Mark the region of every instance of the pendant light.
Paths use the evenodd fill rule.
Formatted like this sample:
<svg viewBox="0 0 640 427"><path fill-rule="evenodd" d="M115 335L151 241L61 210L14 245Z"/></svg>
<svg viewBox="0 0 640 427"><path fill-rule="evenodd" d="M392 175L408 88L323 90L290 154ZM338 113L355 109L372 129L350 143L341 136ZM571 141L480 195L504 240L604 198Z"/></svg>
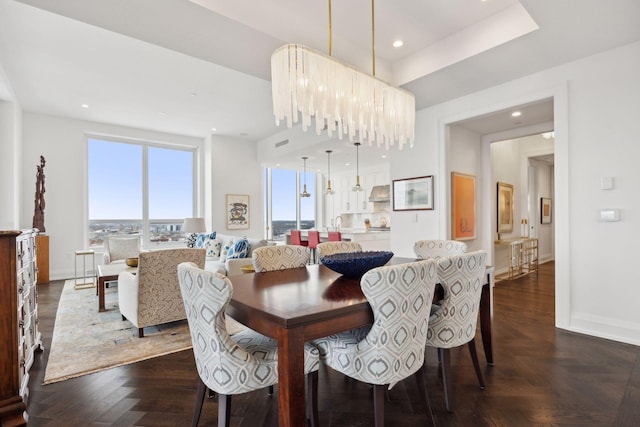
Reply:
<svg viewBox="0 0 640 427"><path fill-rule="evenodd" d="M328 158L328 166L327 183L327 187L325 191L325 194L332 195L334 194L334 191L331 186L330 166L330 155L332 152L332 150L326 150L326 151Z"/></svg>
<svg viewBox="0 0 640 427"><path fill-rule="evenodd" d="M306 157L302 157L302 158L304 162L304 182L303 191L304 192L300 193L300 197L309 197L312 195L311 194L307 192L306 179L306 160L309 158L305 156Z"/></svg>
<svg viewBox="0 0 640 427"><path fill-rule="evenodd" d="M357 155L356 162L356 174L357 172L356 179L356 185L352 187L352 191L359 192L365 190L361 187L360 183L359 168L359 146L362 144L359 142L355 142L354 144L356 147L356 157Z"/></svg>

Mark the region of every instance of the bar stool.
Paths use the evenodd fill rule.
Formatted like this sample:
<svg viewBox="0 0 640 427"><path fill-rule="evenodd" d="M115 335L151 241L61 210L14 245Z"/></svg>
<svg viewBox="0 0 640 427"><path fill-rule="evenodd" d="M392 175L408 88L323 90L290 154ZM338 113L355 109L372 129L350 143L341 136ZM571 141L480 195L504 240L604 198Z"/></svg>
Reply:
<svg viewBox="0 0 640 427"><path fill-rule="evenodd" d="M303 241L301 237L301 231L299 230L291 230L290 233L290 243L291 245L308 246L308 241Z"/></svg>
<svg viewBox="0 0 640 427"><path fill-rule="evenodd" d="M329 231L328 234L328 241L341 241L341 232L337 231Z"/></svg>
<svg viewBox="0 0 640 427"><path fill-rule="evenodd" d="M75 250L74 271L74 289L81 289L95 286L95 274L96 270L95 265L95 255L94 250ZM93 272L91 276L87 277L86 264L86 257L90 255L93 265ZM78 257L82 257L83 268L82 273L82 277L78 277Z"/></svg>
<svg viewBox="0 0 640 427"><path fill-rule="evenodd" d="M316 256L316 250L317 246L320 242L320 236L319 231L315 230L309 230L308 233L308 246L311 250L312 256L312 261L314 264L317 263Z"/></svg>

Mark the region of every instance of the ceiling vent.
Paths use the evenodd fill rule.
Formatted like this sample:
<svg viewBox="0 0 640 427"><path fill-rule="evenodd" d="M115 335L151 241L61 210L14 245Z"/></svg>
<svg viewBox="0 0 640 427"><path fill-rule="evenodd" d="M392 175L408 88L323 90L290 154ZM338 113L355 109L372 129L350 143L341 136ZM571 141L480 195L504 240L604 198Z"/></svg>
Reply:
<svg viewBox="0 0 640 427"><path fill-rule="evenodd" d="M275 146L275 148L277 148L288 144L289 142L289 140L287 139L276 143Z"/></svg>

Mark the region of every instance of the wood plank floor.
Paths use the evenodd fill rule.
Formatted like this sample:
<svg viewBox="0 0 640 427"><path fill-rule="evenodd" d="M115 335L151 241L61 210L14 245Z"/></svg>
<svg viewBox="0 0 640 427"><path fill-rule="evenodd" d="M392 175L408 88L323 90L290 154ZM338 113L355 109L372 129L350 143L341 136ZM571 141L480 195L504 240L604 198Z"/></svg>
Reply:
<svg viewBox="0 0 640 427"><path fill-rule="evenodd" d="M633 346L567 332L554 328L554 263L540 265L540 272L508 282L499 282L494 289L494 367L485 365L481 344L478 349L487 389L479 390L467 348L453 350L455 413L445 412L442 387L435 350L427 349L427 385L436 424L445 426L640 426L640 347ZM36 361L31 371L29 410L29 426L182 426L190 424L196 388L196 371L190 350L42 387L57 305L63 282L39 286L40 324L47 350L36 354ZM372 389L365 384L348 380L331 370L321 367L319 391L320 424L333 427L373 426ZM420 400L415 382L408 380L397 385L388 394L386 405L386 422L391 426L430 425L430 418ZM277 398L268 396L265 390L233 397L231 426L277 426ZM216 425L217 411L216 399L205 401L200 425Z"/></svg>

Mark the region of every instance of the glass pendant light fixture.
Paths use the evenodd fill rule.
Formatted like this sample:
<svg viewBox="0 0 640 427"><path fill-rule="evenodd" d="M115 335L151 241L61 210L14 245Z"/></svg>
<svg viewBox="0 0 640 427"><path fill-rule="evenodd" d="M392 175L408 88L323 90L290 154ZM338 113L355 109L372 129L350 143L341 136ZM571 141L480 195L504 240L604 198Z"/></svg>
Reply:
<svg viewBox="0 0 640 427"><path fill-rule="evenodd" d="M325 194L332 195L334 194L334 191L331 186L330 164L330 155L332 152L332 150L326 150L326 151L328 158L328 166L327 183L327 187L325 191Z"/></svg>
<svg viewBox="0 0 640 427"><path fill-rule="evenodd" d="M356 185L352 187L352 191L353 191L357 192L365 190L361 187L360 183L359 168L359 146L362 144L359 142L355 142L354 144L356 147L356 174L357 172L356 179Z"/></svg>
<svg viewBox="0 0 640 427"><path fill-rule="evenodd" d="M314 123L317 135L326 127L329 137L336 131L341 140L346 133L350 141L358 140L387 146L397 144L401 150L405 142L413 147L415 128L415 97L411 92L390 85L375 77L375 37L374 0L371 0L372 44L372 76L332 58L331 0L329 0L329 43L328 56L303 45L289 44L280 47L271 56L271 67L273 104L276 126L283 120L289 129L301 119L303 132Z"/></svg>
<svg viewBox="0 0 640 427"><path fill-rule="evenodd" d="M306 198L311 196L311 194L307 192L306 179L306 160L309 158L305 156L306 157L302 157L302 158L304 162L304 173L303 171L304 177L304 182L303 191L304 192L300 193L300 197Z"/></svg>

